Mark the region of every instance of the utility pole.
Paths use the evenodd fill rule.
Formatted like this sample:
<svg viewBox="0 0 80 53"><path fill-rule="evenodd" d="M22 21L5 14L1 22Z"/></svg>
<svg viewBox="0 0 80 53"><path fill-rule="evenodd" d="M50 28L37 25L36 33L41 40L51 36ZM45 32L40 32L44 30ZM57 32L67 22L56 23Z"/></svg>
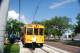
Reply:
<svg viewBox="0 0 80 53"><path fill-rule="evenodd" d="M6 24L8 12L9 2L9 0L0 0L1 1L0 4L0 53L3 53L4 51L4 38L6 28L5 30L6 27Z"/></svg>

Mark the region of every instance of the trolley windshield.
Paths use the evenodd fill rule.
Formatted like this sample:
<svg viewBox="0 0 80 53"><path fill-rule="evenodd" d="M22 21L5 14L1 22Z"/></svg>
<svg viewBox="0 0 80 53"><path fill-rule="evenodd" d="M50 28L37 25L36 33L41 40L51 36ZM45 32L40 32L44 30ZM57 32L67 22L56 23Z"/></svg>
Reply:
<svg viewBox="0 0 80 53"><path fill-rule="evenodd" d="M34 28L34 35L43 35L44 34L43 31L44 31L43 28Z"/></svg>
<svg viewBox="0 0 80 53"><path fill-rule="evenodd" d="M44 29L42 28L34 28L34 31L33 28L27 28L26 32L27 30L27 35L44 35Z"/></svg>
<svg viewBox="0 0 80 53"><path fill-rule="evenodd" d="M31 28L27 28L27 35L33 35L33 29Z"/></svg>
<svg viewBox="0 0 80 53"><path fill-rule="evenodd" d="M43 28L40 28L39 31L39 35L44 35L44 31Z"/></svg>
<svg viewBox="0 0 80 53"><path fill-rule="evenodd" d="M34 28L34 35L38 35L39 30L37 29L39 28Z"/></svg>

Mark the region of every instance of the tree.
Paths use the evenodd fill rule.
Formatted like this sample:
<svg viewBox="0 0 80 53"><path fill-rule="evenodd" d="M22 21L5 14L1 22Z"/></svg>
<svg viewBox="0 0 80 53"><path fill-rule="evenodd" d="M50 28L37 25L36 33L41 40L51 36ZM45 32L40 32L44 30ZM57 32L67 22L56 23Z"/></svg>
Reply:
<svg viewBox="0 0 80 53"><path fill-rule="evenodd" d="M33 21L32 24L39 24L41 23L37 21Z"/></svg>
<svg viewBox="0 0 80 53"><path fill-rule="evenodd" d="M9 32L17 33L15 32L20 32L20 25L24 26L22 25L25 25L23 23L18 21L19 20L14 20L10 18L11 19L7 20L6 30L9 34Z"/></svg>
<svg viewBox="0 0 80 53"><path fill-rule="evenodd" d="M64 16L65 17L62 17L58 16L60 17L56 16L54 17L50 20L51 22L51 24L52 28L57 30L57 35L60 40L60 36L62 36L62 35L65 31L65 30L69 28L69 19L68 18Z"/></svg>
<svg viewBox="0 0 80 53"><path fill-rule="evenodd" d="M76 33L74 34L80 33L80 13L79 13L76 18L77 22L77 24L74 31Z"/></svg>
<svg viewBox="0 0 80 53"><path fill-rule="evenodd" d="M56 16L54 17L53 18L49 20L45 20L40 22L36 21L33 23L43 24L45 27L45 33L47 33L49 35L53 34L55 36L53 37L58 36L60 40L60 35L61 37L65 30L67 30L69 27L69 20L66 16L62 17L58 16L60 17Z"/></svg>
<svg viewBox="0 0 80 53"><path fill-rule="evenodd" d="M10 43L14 43L16 37L20 36L21 26L25 25L23 23L18 21L19 20L14 20L10 18L11 19L7 20L6 31L8 34L8 38L10 42Z"/></svg>

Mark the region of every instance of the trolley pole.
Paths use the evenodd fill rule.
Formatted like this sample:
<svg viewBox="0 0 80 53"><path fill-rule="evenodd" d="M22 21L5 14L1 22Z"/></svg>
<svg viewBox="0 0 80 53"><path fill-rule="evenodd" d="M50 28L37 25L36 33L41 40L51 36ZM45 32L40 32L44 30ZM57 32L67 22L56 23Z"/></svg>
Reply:
<svg viewBox="0 0 80 53"><path fill-rule="evenodd" d="M4 38L6 28L5 30L6 27L6 24L8 11L9 4L9 0L0 0L1 1L0 4L0 53L3 53L4 51Z"/></svg>

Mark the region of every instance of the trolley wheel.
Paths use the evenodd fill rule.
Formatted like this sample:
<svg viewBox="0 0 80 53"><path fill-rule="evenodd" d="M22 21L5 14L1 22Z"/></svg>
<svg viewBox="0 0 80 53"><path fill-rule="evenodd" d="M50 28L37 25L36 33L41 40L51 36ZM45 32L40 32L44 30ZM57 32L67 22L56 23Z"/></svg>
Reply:
<svg viewBox="0 0 80 53"><path fill-rule="evenodd" d="M35 47L33 47L32 50L35 50Z"/></svg>
<svg viewBox="0 0 80 53"><path fill-rule="evenodd" d="M42 44L41 42L40 47L43 47L43 43Z"/></svg>

